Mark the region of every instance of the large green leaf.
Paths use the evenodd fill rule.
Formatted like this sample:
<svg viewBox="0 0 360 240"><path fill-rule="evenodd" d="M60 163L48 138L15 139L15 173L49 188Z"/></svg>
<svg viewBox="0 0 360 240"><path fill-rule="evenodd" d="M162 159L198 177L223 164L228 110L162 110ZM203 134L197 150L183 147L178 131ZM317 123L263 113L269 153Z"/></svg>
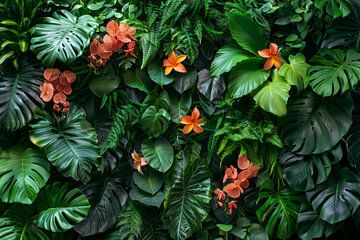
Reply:
<svg viewBox="0 0 360 240"><path fill-rule="evenodd" d="M291 86L280 77L277 72L274 72L273 80L268 82L263 86L261 87L259 91L255 94L254 99L259 106L266 111L270 112L278 116L282 116L286 115L287 111L286 105L289 97L289 93Z"/></svg>
<svg viewBox="0 0 360 240"><path fill-rule="evenodd" d="M133 175L133 179L138 188L146 192L154 195L155 193L159 191L163 183L163 176L159 173L155 171L150 169L148 175L144 175L137 172L134 172Z"/></svg>
<svg viewBox="0 0 360 240"><path fill-rule="evenodd" d="M211 75L214 76L219 76L224 73L228 72L237 64L249 58L249 54L237 47L229 45L225 45L224 47L220 48L216 54L214 59L211 64Z"/></svg>
<svg viewBox="0 0 360 240"><path fill-rule="evenodd" d="M132 88L135 88L141 91L148 93L150 93L153 88L154 83L151 81L147 73L138 69L136 69L135 72L131 70L129 70L123 73L122 76L126 85Z"/></svg>
<svg viewBox="0 0 360 240"><path fill-rule="evenodd" d="M93 165L98 165L98 150L97 142L98 142L95 130L86 119L84 110L80 109L73 105L72 105L66 118L60 119L48 116L45 112L39 112L36 117L36 121L31 125L30 140L36 145L43 149L46 154L48 159L57 169L61 173L65 176L74 178L76 180L80 180L85 183L90 180L90 173Z"/></svg>
<svg viewBox="0 0 360 240"><path fill-rule="evenodd" d="M42 23L34 26L31 30L31 50L35 52L37 58L43 62L47 66L53 66L56 61L63 63L67 63L71 62L81 55L90 42L91 37L99 25L96 20L90 15L83 15L79 18L66 10L60 10L52 15L54 17L45 17Z"/></svg>
<svg viewBox="0 0 360 240"><path fill-rule="evenodd" d="M266 229L269 235L276 237L280 239L288 239L296 233L296 223L300 206L303 201L303 197L297 193L286 189L277 190L274 183L270 179L266 179L262 184L260 190L259 197L258 201L266 201L257 209L256 214L260 221L265 223Z"/></svg>
<svg viewBox="0 0 360 240"><path fill-rule="evenodd" d="M33 221L33 217L35 216L34 208L24 205L15 205L8 209L5 213L0 220L0 239L3 240L50 240L49 234L44 230L35 225Z"/></svg>
<svg viewBox="0 0 360 240"><path fill-rule="evenodd" d="M304 155L298 155L288 151L284 151L279 157L279 162L282 166L283 172L283 178L293 190L298 191L308 191L312 189L317 185L327 180L327 178L331 171L331 165L336 163L341 160L343 155L342 148L339 143L334 149L328 152L322 154L314 155L302 156Z"/></svg>
<svg viewBox="0 0 360 240"><path fill-rule="evenodd" d="M320 95L325 96L333 96L339 93L343 94L350 89L352 89L359 83L360 79L360 53L352 49L346 51L346 53L340 49L331 50L327 49L322 51L324 56L318 55L314 56L311 61L314 65L310 67L310 84L314 91Z"/></svg>
<svg viewBox="0 0 360 240"><path fill-rule="evenodd" d="M34 148L25 148L17 145L7 149L0 149L0 194L2 202L17 202L25 204L31 204L36 198L38 193L43 186L45 186L50 174L50 165L42 152Z"/></svg>
<svg viewBox="0 0 360 240"><path fill-rule="evenodd" d="M360 125L356 125L352 127L351 128L349 132L350 134L347 139L348 155L348 160L351 166L354 167L358 170L360 170Z"/></svg>
<svg viewBox="0 0 360 240"><path fill-rule="evenodd" d="M315 0L314 5L319 9L326 12L331 16L333 16L333 18L342 17L344 17L350 14L350 10L349 6L351 3L351 1L349 0Z"/></svg>
<svg viewBox="0 0 360 240"><path fill-rule="evenodd" d="M214 101L217 98L221 96L224 92L226 88L225 82L223 77L217 76L214 77L210 76L210 72L206 69L204 69L199 72L198 73L198 78L197 87L200 93L204 95L210 102Z"/></svg>
<svg viewBox="0 0 360 240"><path fill-rule="evenodd" d="M168 127L169 122L171 117L169 113L164 109L160 109L158 110L155 106L151 106L146 109L144 113L142 114L141 119L142 128L147 135L153 137L157 137L164 133Z"/></svg>
<svg viewBox="0 0 360 240"><path fill-rule="evenodd" d="M261 50L267 47L266 44L264 32L264 28L254 21L254 20L250 14L245 14L237 12L233 12L229 14L230 30L232 36L239 45L246 50L256 55L258 50Z"/></svg>
<svg viewBox="0 0 360 240"><path fill-rule="evenodd" d="M352 121L351 115L353 107L353 102L350 95L346 95L329 98L322 98L310 91L303 94L291 97L288 104L288 113L281 123L282 127L282 135L285 143L290 151L300 154L317 154L322 153L334 147L348 131L351 125Z"/></svg>
<svg viewBox="0 0 360 240"><path fill-rule="evenodd" d="M111 64L107 64L106 67L100 70L100 73L95 76L93 76L89 83L89 87L90 89L96 96L101 97L110 93L118 87L121 81L121 77L120 76L115 74L115 70Z"/></svg>
<svg viewBox="0 0 360 240"><path fill-rule="evenodd" d="M39 212L34 218L34 223L40 227L47 230L54 232L62 232L68 230L72 228L78 223L85 219L88 213L90 206L88 199L81 192L78 188L70 189L68 184L63 184L58 182L46 187L41 191L38 197L34 203Z"/></svg>
<svg viewBox="0 0 360 240"><path fill-rule="evenodd" d="M334 231L333 226L319 218L319 216L308 203L303 203L300 208L300 211L298 215L297 225L299 237L304 240L311 240L315 238L320 238L324 239L326 236L326 238L331 235Z"/></svg>
<svg viewBox="0 0 360 240"><path fill-rule="evenodd" d="M308 83L308 68L311 66L305 62L305 58L303 54L301 53L297 53L299 54L289 56L289 65L288 63L284 63L281 67L279 71L279 74L283 76L287 82L291 85L295 85L297 87L298 91L301 91L307 87Z"/></svg>
<svg viewBox="0 0 360 240"><path fill-rule="evenodd" d="M42 107L43 103L40 97L40 90L39 88L43 81L42 70L33 68L31 65L23 65L19 71L20 72L5 72L4 75L0 75L0 128L12 131L24 126L32 119L34 110L36 106Z"/></svg>
<svg viewBox="0 0 360 240"><path fill-rule="evenodd" d="M174 152L172 146L169 141L165 138L163 137L159 137L158 139L154 140L146 140L142 143L141 148L144 157L151 167L158 171L162 172L166 172L171 166L173 162L174 158Z"/></svg>
<svg viewBox="0 0 360 240"><path fill-rule="evenodd" d="M161 191L158 192L154 195L148 193L139 189L139 188L135 186L134 185L130 191L129 195L131 199L131 200L139 202L147 206L153 206L159 208L163 202L165 198L165 193Z"/></svg>
<svg viewBox="0 0 360 240"><path fill-rule="evenodd" d="M312 191L306 193L307 198L313 207L319 214L321 219L331 224L333 224L344 220L351 216L352 213L353 215L360 205L360 181L359 177L352 172L346 168L340 170L338 177L333 176L333 177L328 179L328 181L323 183L319 185Z"/></svg>
<svg viewBox="0 0 360 240"><path fill-rule="evenodd" d="M91 207L88 215L86 219L75 226L75 230L83 236L88 236L104 232L113 227L116 222L118 216L123 209L128 199L128 195L122 185L122 181L119 176L119 170L115 169L111 174L105 173L104 176L99 177L91 181L84 187L83 191L89 200Z"/></svg>
<svg viewBox="0 0 360 240"><path fill-rule="evenodd" d="M160 85L160 86L167 85L173 82L175 78L170 75L165 75L165 69L159 62L155 61L154 61L148 65L148 73L152 81Z"/></svg>
<svg viewBox="0 0 360 240"><path fill-rule="evenodd" d="M178 168L175 176L175 180L173 186L169 190L165 204L166 208L163 214L165 224L167 225L171 236L174 240L186 239L196 230L200 227L201 223L207 216L209 209L211 182L209 171L205 161L201 160L196 160Z"/></svg>
<svg viewBox="0 0 360 240"><path fill-rule="evenodd" d="M180 94L182 94L186 91L190 89L196 84L197 76L197 72L193 69L189 69L186 73L178 74L177 74L174 82L172 85L176 91Z"/></svg>
<svg viewBox="0 0 360 240"><path fill-rule="evenodd" d="M178 124L181 118L185 116L189 111L191 107L192 99L191 95L187 94L182 94L179 100L176 96L177 95L170 95L169 100L169 108L171 116L171 120L175 123Z"/></svg>
<svg viewBox="0 0 360 240"><path fill-rule="evenodd" d="M234 98L238 98L246 95L252 92L264 83L268 78L270 74L270 71L264 71L262 68L262 61L258 59L252 58L241 63L231 72L229 77L228 94Z"/></svg>

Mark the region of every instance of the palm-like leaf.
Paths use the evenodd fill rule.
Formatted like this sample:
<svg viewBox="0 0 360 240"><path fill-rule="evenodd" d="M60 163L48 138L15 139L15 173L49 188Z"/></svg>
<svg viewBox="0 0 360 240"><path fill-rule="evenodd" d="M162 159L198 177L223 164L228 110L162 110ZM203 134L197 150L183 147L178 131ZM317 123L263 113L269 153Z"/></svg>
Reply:
<svg viewBox="0 0 360 240"><path fill-rule="evenodd" d="M5 72L3 76L0 75L0 128L12 131L24 126L32 119L34 110L36 106L41 106L44 104L40 98L40 86L43 81L42 73L41 70L33 68L31 65L23 65L19 72Z"/></svg>
<svg viewBox="0 0 360 240"><path fill-rule="evenodd" d="M27 204L31 204L36 198L38 193L48 180L50 173L50 165L42 152L33 148L24 148L19 146L15 146L9 149L0 149L0 192L1 200L5 202L17 202Z"/></svg>
<svg viewBox="0 0 360 240"><path fill-rule="evenodd" d="M36 116L36 121L31 126L32 129L30 138L33 143L43 149L49 160L57 169L61 173L65 176L74 178L76 180L80 180L85 183L90 180L90 172L93 165L98 165L98 150L97 142L98 142L95 130L86 119L84 110L80 109L72 105L66 118L58 120L58 119L49 116L43 112L39 112Z"/></svg>
<svg viewBox="0 0 360 240"><path fill-rule="evenodd" d="M31 41L31 50L34 51L38 59L43 61L46 66L52 66L57 61L64 63L71 62L81 55L90 42L90 38L98 26L98 24L94 18L88 15L83 15L79 18L66 10L61 10L54 13L53 17L46 17L42 24L38 24L31 29L32 38Z"/></svg>

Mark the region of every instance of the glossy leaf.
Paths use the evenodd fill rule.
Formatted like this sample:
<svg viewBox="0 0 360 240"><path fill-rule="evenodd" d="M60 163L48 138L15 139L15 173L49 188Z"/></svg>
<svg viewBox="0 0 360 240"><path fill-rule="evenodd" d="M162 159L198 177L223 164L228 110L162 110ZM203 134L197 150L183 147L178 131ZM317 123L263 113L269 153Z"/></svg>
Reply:
<svg viewBox="0 0 360 240"><path fill-rule="evenodd" d="M163 202L165 198L165 193L160 191L158 192L154 195L152 195L146 192L141 190L135 186L130 190L129 197L130 195L131 200L139 202L147 206L153 206L159 208Z"/></svg>
<svg viewBox="0 0 360 240"><path fill-rule="evenodd" d="M155 140L146 140L142 143L141 148L141 150L143 154L145 159L149 164L151 167L158 171L162 172L166 172L171 166L173 162L174 158L174 152L172 146L166 138L162 137L159 138Z"/></svg>
<svg viewBox="0 0 360 240"><path fill-rule="evenodd" d="M159 110L154 106L149 106L142 115L141 117L141 121L142 127L145 133L149 136L153 137L157 137L159 136L167 130L169 122L171 117L169 113L164 109L159 109Z"/></svg>
<svg viewBox="0 0 360 240"><path fill-rule="evenodd" d="M296 86L298 91L301 91L307 87L308 83L308 68L311 66L305 62L305 58L303 54L301 53L297 53L299 54L289 56L289 63L283 63L280 69L279 70L279 74L282 75L289 84L292 85Z"/></svg>
<svg viewBox="0 0 360 240"><path fill-rule="evenodd" d="M202 221L204 221L208 214L210 198L210 175L207 168L206 161L198 160L180 167L179 165L175 176L175 180L173 185L167 194L168 196L165 203L166 207L163 216L165 224L168 226L170 235L174 240L184 239L188 238L193 232L199 228Z"/></svg>
<svg viewBox="0 0 360 240"><path fill-rule="evenodd" d="M345 0L315 0L314 3L314 4L318 9L322 10L334 18L341 17L346 17L349 13L350 15L350 10L349 5L350 5L349 1Z"/></svg>
<svg viewBox="0 0 360 240"><path fill-rule="evenodd" d="M16 202L26 204L31 204L36 198L39 191L46 183L50 175L50 165L44 155L40 150L33 148L25 148L17 145L7 149L0 149L0 194L2 202Z"/></svg>
<svg viewBox="0 0 360 240"><path fill-rule="evenodd" d="M199 72L198 73L198 78L197 87L200 93L202 94L211 102L218 98L225 92L226 86L223 77L217 76L214 77L210 76L210 72L206 69L204 69Z"/></svg>
<svg viewBox="0 0 360 240"><path fill-rule="evenodd" d="M165 68L159 63L155 61L151 63L150 63L148 67L148 73L152 81L160 85L161 86L167 85L173 82L175 78L171 75L165 75Z"/></svg>
<svg viewBox="0 0 360 240"><path fill-rule="evenodd" d="M172 95L170 96L169 101L169 108L171 116L171 120L175 123L178 124L181 118L185 116L189 111L191 107L192 102L192 98L188 94L184 94L179 98L175 97L177 96Z"/></svg>
<svg viewBox="0 0 360 240"><path fill-rule="evenodd" d="M348 155L348 160L351 166L357 168L355 169L360 170L360 125L356 125L352 127L351 127L349 131L350 134L347 139Z"/></svg>
<svg viewBox="0 0 360 240"><path fill-rule="evenodd" d="M121 77L115 74L113 70L111 68L113 67L108 67L103 71L101 71L99 75L94 76L90 81L89 83L89 87L90 89L96 96L101 97L110 93L118 87L121 81Z"/></svg>
<svg viewBox="0 0 360 240"><path fill-rule="evenodd" d="M133 174L133 178L134 182L137 186L137 187L143 191L144 191L153 195L160 190L161 187L163 183L163 179L162 175L157 172L153 170L151 170L148 175L143 175L137 172L134 172Z"/></svg>
<svg viewBox="0 0 360 240"><path fill-rule="evenodd" d="M41 23L34 26L31 30L31 49L36 55L37 59L41 60L45 66L53 66L55 62L68 63L74 61L77 57L81 56L83 52L88 46L90 42L90 38L93 34L98 26L98 24L92 16L88 15L83 15L79 18L66 10L60 10L52 15L54 17L45 17Z"/></svg>
<svg viewBox="0 0 360 240"><path fill-rule="evenodd" d="M98 142L95 130L86 119L84 110L80 109L72 105L66 118L59 120L49 116L43 112L39 112L36 117L36 121L31 126L30 139L34 144L43 149L46 154L48 159L57 169L60 173L67 177L71 177L76 180L80 180L85 183L90 180L90 173L93 165L98 166L98 150L97 142Z"/></svg>
<svg viewBox="0 0 360 240"><path fill-rule="evenodd" d="M351 115L353 107L353 102L350 95L339 96L326 99L322 98L311 92L305 92L307 93L291 97L288 104L288 113L282 122L282 135L285 143L290 151L300 154L318 154L329 150L335 146L348 131L352 122Z"/></svg>
<svg viewBox="0 0 360 240"><path fill-rule="evenodd" d="M193 69L191 69L186 72L188 73L177 74L175 78L175 80L172 86L173 86L176 91L180 94L182 94L186 91L192 88L196 83L197 77L197 72Z"/></svg>

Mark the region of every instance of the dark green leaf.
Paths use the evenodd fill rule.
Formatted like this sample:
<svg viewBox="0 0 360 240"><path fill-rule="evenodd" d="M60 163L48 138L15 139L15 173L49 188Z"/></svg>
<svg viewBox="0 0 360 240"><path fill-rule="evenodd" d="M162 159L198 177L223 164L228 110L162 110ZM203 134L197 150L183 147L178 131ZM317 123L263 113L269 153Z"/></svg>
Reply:
<svg viewBox="0 0 360 240"><path fill-rule="evenodd" d="M148 67L148 73L152 81L160 85L161 86L167 85L173 82L175 78L170 75L165 75L165 69L161 64L156 61L154 61L150 63Z"/></svg>
<svg viewBox="0 0 360 240"><path fill-rule="evenodd" d="M158 171L162 172L166 172L171 166L173 162L174 158L174 152L172 146L166 138L162 137L159 138L155 140L146 140L142 143L141 148L144 157L151 167Z"/></svg>
<svg viewBox="0 0 360 240"><path fill-rule="evenodd" d="M352 127L349 132L350 134L348 138L347 137L348 156L348 160L351 166L356 168L359 172L360 168L360 125L356 125Z"/></svg>
<svg viewBox="0 0 360 240"><path fill-rule="evenodd" d="M226 88L226 86L223 77L217 76L214 77L210 76L210 72L206 69L204 69L199 72L198 73L198 80L197 87L200 93L201 93L211 102L217 98L219 98L224 92Z"/></svg>
<svg viewBox="0 0 360 240"><path fill-rule="evenodd" d="M153 195L160 190L161 187L163 183L163 179L162 175L157 172L153 170L150 170L148 176L143 175L137 172L134 172L133 175L133 179L138 188L144 191Z"/></svg>
<svg viewBox="0 0 360 240"><path fill-rule="evenodd" d="M147 206L153 206L159 208L165 198L165 193L160 191L158 192L154 195L149 194L141 190L135 186L130 190L130 191L129 195L131 199L131 200L140 202L141 203Z"/></svg>
<svg viewBox="0 0 360 240"><path fill-rule="evenodd" d="M89 87L90 89L96 96L101 97L110 93L118 87L121 81L121 77L115 74L112 66L111 65L107 65L104 70L100 71L100 73L92 78L89 83Z"/></svg>
<svg viewBox="0 0 360 240"><path fill-rule="evenodd" d="M323 11L325 11L331 16L334 18L341 17L345 17L350 13L349 4L350 6L350 1L346 0L315 0L315 2L314 3L317 8Z"/></svg>
<svg viewBox="0 0 360 240"><path fill-rule="evenodd" d="M151 106L146 109L144 113L142 114L141 119L142 128L147 135L153 137L157 137L164 133L168 127L168 123L169 123L171 117L169 113L166 110L162 109L157 110L156 106Z"/></svg>
<svg viewBox="0 0 360 240"><path fill-rule="evenodd" d="M178 74L176 75L175 80L172 86L173 86L176 91L180 94L182 94L186 91L192 88L196 83L197 78L197 74L195 70L192 69L187 72L188 73Z"/></svg>
<svg viewBox="0 0 360 240"><path fill-rule="evenodd" d="M182 94L179 100L175 95L171 95L170 97L169 102L170 113L171 115L171 119L174 123L178 124L181 118L185 116L189 111L191 107L192 99L190 95L188 94Z"/></svg>
<svg viewBox="0 0 360 240"><path fill-rule="evenodd" d="M148 93L152 90L152 85L153 85L146 72L142 71L137 69L135 72L130 70L129 70L122 74L122 76L126 85L132 88L135 88L141 91Z"/></svg>

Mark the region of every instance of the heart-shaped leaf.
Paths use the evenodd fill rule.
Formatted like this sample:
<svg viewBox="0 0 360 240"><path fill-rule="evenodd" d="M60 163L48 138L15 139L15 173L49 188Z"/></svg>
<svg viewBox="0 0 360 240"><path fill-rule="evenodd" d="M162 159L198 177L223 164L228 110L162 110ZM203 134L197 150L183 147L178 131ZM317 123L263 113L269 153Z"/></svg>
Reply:
<svg viewBox="0 0 360 240"><path fill-rule="evenodd" d="M186 73L178 74L176 75L175 80L172 86L173 86L176 91L180 94L182 94L186 91L190 89L195 85L197 78L197 74L195 70L194 69L190 69L192 70L188 70Z"/></svg>
<svg viewBox="0 0 360 240"><path fill-rule="evenodd" d="M130 190L129 197L130 195L131 200L136 201L148 206L153 206L159 208L165 198L165 193L160 191L153 195L141 190L135 186Z"/></svg>
<svg viewBox="0 0 360 240"><path fill-rule="evenodd" d="M207 69L204 69L199 72L198 73L198 80L197 87L200 93L201 93L210 101L212 101L221 96L224 92L226 88L226 86L223 78L219 76L212 77Z"/></svg>
<svg viewBox="0 0 360 240"><path fill-rule="evenodd" d="M154 61L148 65L148 73L152 81L160 85L161 86L167 85L173 82L175 78L169 75L170 76L165 75L165 69L161 64L156 61Z"/></svg>
<svg viewBox="0 0 360 240"><path fill-rule="evenodd" d="M303 54L301 53L297 53L299 54L289 56L289 65L288 63L284 63L281 67L279 71L279 74L283 76L288 83L297 87L297 89L299 92L306 88L308 84L308 76L307 72L310 65L305 62L305 58Z"/></svg>
<svg viewBox="0 0 360 240"><path fill-rule="evenodd" d="M146 140L142 143L141 148L143 154L145 159L149 164L151 167L158 171L162 172L166 172L171 166L173 162L174 158L174 152L172 146L166 138L162 137L161 137L155 140Z"/></svg>
<svg viewBox="0 0 360 240"><path fill-rule="evenodd" d="M157 137L164 133L168 127L168 123L169 123L171 117L169 113L165 110L163 109L159 109L159 110L154 106L149 106L142 115L141 118L142 127L145 133L149 136L153 137Z"/></svg>
<svg viewBox="0 0 360 240"><path fill-rule="evenodd" d="M161 174L153 170L150 170L148 175L144 175L137 172L134 172L133 174L133 178L134 182L137 186L137 187L143 191L144 191L153 195L160 190L161 187L163 183L162 177L163 178Z"/></svg>

